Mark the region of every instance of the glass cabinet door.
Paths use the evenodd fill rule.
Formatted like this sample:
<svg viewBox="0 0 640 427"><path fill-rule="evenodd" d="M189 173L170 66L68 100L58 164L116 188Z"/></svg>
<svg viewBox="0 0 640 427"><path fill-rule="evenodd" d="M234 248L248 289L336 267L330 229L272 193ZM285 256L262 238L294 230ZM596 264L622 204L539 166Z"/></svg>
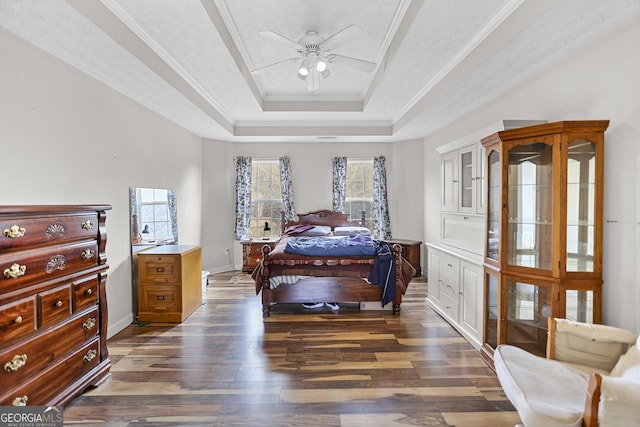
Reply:
<svg viewBox="0 0 640 427"><path fill-rule="evenodd" d="M460 178L461 182L460 207L464 209L468 209L473 208L474 196L475 196L474 187L474 156L475 146L470 149L462 150L460 154Z"/></svg>
<svg viewBox="0 0 640 427"><path fill-rule="evenodd" d="M594 323L594 290L582 290L568 289L565 294L566 300L565 318L569 320L592 324Z"/></svg>
<svg viewBox="0 0 640 427"><path fill-rule="evenodd" d="M499 343L498 336L499 303L499 284L498 277L492 273L485 272L486 299L485 318L485 336L484 340L491 348L495 349Z"/></svg>
<svg viewBox="0 0 640 427"><path fill-rule="evenodd" d="M567 180L567 208L566 213L567 223L566 270L573 272L594 272L594 266L595 212L595 188L596 144L583 139L577 139L569 143L568 147Z"/></svg>
<svg viewBox="0 0 640 427"><path fill-rule="evenodd" d="M553 170L553 146L544 142L516 145L508 153L508 224L507 261L509 265L551 270L553 255L552 246L553 240L552 236Z"/></svg>
<svg viewBox="0 0 640 427"><path fill-rule="evenodd" d="M488 199L487 218L487 240L486 257L499 262L501 210L501 184L502 186L501 172L500 153L495 150L491 150L488 159L488 191L487 195Z"/></svg>
<svg viewBox="0 0 640 427"><path fill-rule="evenodd" d="M507 280L507 314L506 318L507 338L507 343L517 346L535 354L543 356L546 350L547 320L552 314L551 297L551 287L516 281Z"/></svg>

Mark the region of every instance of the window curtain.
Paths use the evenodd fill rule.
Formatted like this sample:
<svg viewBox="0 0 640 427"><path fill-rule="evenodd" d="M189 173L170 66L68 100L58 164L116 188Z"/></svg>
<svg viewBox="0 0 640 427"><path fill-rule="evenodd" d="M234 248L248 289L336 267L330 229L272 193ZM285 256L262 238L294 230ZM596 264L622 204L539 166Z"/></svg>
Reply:
<svg viewBox="0 0 640 427"><path fill-rule="evenodd" d="M332 159L333 165L333 193L332 210L339 212L344 213L345 209L346 191L347 158L348 157L335 157Z"/></svg>
<svg viewBox="0 0 640 427"><path fill-rule="evenodd" d="M235 227L235 240L247 240L249 232L251 213L251 192L252 170L252 162L251 157L242 157L240 156L236 158L236 193L235 214L236 218Z"/></svg>
<svg viewBox="0 0 640 427"><path fill-rule="evenodd" d="M373 176L373 203L374 229L377 234L377 238L383 240L392 238L390 223L388 203L386 177L385 156L374 157Z"/></svg>
<svg viewBox="0 0 640 427"><path fill-rule="evenodd" d="M294 221L296 216L293 197L293 191L291 177L291 169L290 160L288 156L279 157L280 175L282 191L282 196L284 216L284 221Z"/></svg>
<svg viewBox="0 0 640 427"><path fill-rule="evenodd" d="M177 200L175 191L168 191L168 204L169 216L170 216L169 220L171 225L171 229L172 235L176 244L178 243L178 233L177 210Z"/></svg>

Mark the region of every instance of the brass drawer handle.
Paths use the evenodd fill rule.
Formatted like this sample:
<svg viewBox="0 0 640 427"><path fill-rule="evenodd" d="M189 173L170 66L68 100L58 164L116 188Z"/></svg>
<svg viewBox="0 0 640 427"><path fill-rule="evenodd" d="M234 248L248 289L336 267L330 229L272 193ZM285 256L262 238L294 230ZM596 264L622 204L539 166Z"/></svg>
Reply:
<svg viewBox="0 0 640 427"><path fill-rule="evenodd" d="M12 406L27 406L28 396L24 395L25 396L17 397L15 398L12 403Z"/></svg>
<svg viewBox="0 0 640 427"><path fill-rule="evenodd" d="M23 237L26 231L26 229L17 225L12 225L9 229L5 229L3 233L5 237L9 238L14 239L21 237Z"/></svg>
<svg viewBox="0 0 640 427"><path fill-rule="evenodd" d="M23 320L22 316L18 316L14 319L14 323L19 324L20 324L24 321Z"/></svg>
<svg viewBox="0 0 640 427"><path fill-rule="evenodd" d="M84 362L87 363L91 361L96 357L97 353L97 351L92 349L93 350L89 350L87 353L83 358Z"/></svg>
<svg viewBox="0 0 640 427"><path fill-rule="evenodd" d="M59 308L63 306L63 302L60 300L58 300L55 305L55 306Z"/></svg>
<svg viewBox="0 0 640 427"><path fill-rule="evenodd" d="M7 362L4 366L4 370L7 372L15 372L26 364L27 354L22 354L24 355L15 355L12 359L11 361Z"/></svg>
<svg viewBox="0 0 640 427"><path fill-rule="evenodd" d="M87 249L83 251L81 255L83 260L88 260L94 257L94 251L90 249Z"/></svg>
<svg viewBox="0 0 640 427"><path fill-rule="evenodd" d="M20 265L16 263L14 263L11 267L4 270L4 276L7 278L12 278L14 279L24 275L26 271L26 265Z"/></svg>
<svg viewBox="0 0 640 427"><path fill-rule="evenodd" d="M84 330L87 331L94 327L96 323L96 319L94 318L88 318L82 325Z"/></svg>
<svg viewBox="0 0 640 427"><path fill-rule="evenodd" d="M89 230L93 228L93 223L89 220L87 220L81 224L81 227L86 230Z"/></svg>

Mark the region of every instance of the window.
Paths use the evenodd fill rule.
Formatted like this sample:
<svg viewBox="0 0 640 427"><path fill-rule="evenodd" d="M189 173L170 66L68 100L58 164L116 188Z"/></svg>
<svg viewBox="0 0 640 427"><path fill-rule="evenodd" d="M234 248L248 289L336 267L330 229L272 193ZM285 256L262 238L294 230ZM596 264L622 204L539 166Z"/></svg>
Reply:
<svg viewBox="0 0 640 427"><path fill-rule="evenodd" d="M253 160L252 165L251 202L251 215L249 236L254 238L273 237L280 236L283 205L282 200L282 194L280 176L280 169L278 160ZM264 230L267 223L270 230Z"/></svg>
<svg viewBox="0 0 640 427"><path fill-rule="evenodd" d="M373 231L373 160L347 160L346 188L345 203L345 212L349 220L360 222L362 218L362 212L365 211L365 226Z"/></svg>
<svg viewBox="0 0 640 427"><path fill-rule="evenodd" d="M140 188L137 197L139 201L140 216L139 220L141 228L140 232L143 241L149 241L174 242L177 237L173 234L171 213L169 203L169 194L170 190L149 188Z"/></svg>

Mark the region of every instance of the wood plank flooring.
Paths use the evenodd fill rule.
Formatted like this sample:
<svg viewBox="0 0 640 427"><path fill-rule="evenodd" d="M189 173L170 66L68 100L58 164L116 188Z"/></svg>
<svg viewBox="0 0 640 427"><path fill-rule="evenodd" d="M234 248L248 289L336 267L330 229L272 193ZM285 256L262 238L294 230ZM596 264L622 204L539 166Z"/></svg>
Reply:
<svg viewBox="0 0 640 427"><path fill-rule="evenodd" d="M182 324L132 325L108 341L112 362L111 379L75 399L64 411L65 425L152 426L338 426L345 427L368 426L513 426L521 421L505 397L493 371L484 364L477 351L441 318L425 306L426 283L424 278L414 278L403 302L401 316L393 317L390 310L360 310L356 304L343 304L336 314L326 308L307 310L298 305L278 305L268 319L262 319L260 296L256 296L251 279L240 271L210 275L206 302Z"/></svg>

